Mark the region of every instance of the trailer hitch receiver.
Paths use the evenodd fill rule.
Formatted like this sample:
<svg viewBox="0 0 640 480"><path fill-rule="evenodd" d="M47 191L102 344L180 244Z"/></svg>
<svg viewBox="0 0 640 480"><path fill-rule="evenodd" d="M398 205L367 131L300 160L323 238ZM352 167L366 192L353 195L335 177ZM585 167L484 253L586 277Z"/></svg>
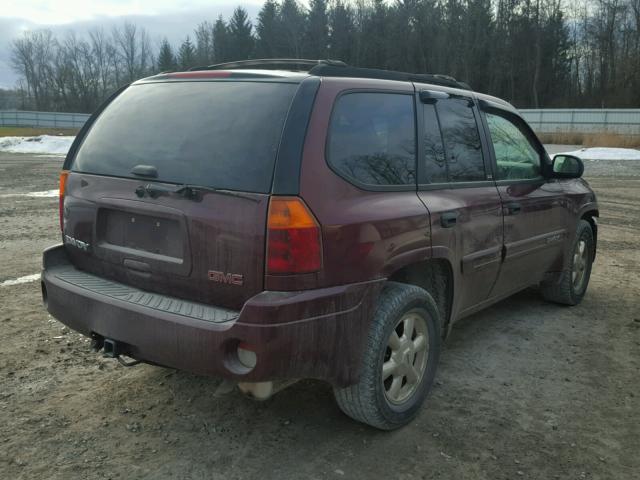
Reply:
<svg viewBox="0 0 640 480"><path fill-rule="evenodd" d="M103 338L102 341L103 353L103 357L116 359L120 364L126 367L132 367L142 362L139 360L135 360L127 361L120 356L126 354L120 347L122 346L116 341L111 339Z"/></svg>
<svg viewBox="0 0 640 480"><path fill-rule="evenodd" d="M115 340L105 338L103 342L104 353L103 354L104 357L113 358L118 358L119 356L118 346Z"/></svg>

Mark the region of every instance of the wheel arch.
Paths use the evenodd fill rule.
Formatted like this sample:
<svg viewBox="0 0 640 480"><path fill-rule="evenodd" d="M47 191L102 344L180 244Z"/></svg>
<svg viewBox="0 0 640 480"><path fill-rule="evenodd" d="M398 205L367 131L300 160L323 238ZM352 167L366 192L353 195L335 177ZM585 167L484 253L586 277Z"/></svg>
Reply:
<svg viewBox="0 0 640 480"><path fill-rule="evenodd" d="M448 329L451 319L454 294L454 279L453 268L448 258L430 258L405 265L397 269L387 276L387 280L407 284L414 285L424 289L432 295L436 303L441 319L441 330L443 338L447 335Z"/></svg>
<svg viewBox="0 0 640 480"><path fill-rule="evenodd" d="M596 208L592 208L586 210L581 213L580 219L588 222L591 226L592 232L593 232L594 244L593 259L595 260L597 250L598 228L597 218L599 217L599 210Z"/></svg>

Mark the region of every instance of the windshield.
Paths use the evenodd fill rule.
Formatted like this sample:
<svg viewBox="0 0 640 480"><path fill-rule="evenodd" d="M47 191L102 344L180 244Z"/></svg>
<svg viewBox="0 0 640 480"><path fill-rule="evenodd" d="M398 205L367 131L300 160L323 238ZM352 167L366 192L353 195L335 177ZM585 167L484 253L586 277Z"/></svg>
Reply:
<svg viewBox="0 0 640 480"><path fill-rule="evenodd" d="M140 179L130 172L137 165L153 166L157 171L157 181L181 184L192 184L224 189L266 193L270 192L275 159L285 119L297 84L257 82L169 82L133 85L117 97L96 120L79 149L72 166L72 170L87 173Z"/></svg>

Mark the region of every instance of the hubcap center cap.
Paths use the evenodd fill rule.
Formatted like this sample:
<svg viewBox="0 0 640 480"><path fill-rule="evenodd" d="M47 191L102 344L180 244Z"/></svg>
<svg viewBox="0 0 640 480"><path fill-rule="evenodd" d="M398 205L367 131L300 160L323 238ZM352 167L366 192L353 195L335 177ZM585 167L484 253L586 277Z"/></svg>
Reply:
<svg viewBox="0 0 640 480"><path fill-rule="evenodd" d="M403 363L411 363L411 359L413 352L413 345L408 342L403 346L403 347L400 353L401 354L401 358Z"/></svg>

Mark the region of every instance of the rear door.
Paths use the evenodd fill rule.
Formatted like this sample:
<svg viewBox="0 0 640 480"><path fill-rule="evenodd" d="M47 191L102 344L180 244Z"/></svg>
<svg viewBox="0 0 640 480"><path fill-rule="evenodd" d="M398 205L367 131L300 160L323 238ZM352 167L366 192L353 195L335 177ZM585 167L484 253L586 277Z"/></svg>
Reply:
<svg viewBox="0 0 640 480"><path fill-rule="evenodd" d="M77 267L137 287L186 299L239 309L247 298L263 290L265 255L265 228L275 160L286 116L298 84L277 82L206 81L171 81L134 84L117 97L96 120L70 163L64 206L64 236L71 259Z"/></svg>
<svg viewBox="0 0 640 480"><path fill-rule="evenodd" d="M525 122L516 113L496 107L487 106L483 110L484 124L490 140L496 181L504 212L504 258L502 268L491 296L502 296L519 290L540 280L547 271L561 269L562 252L566 237L568 217L563 189L559 182L546 180L542 174L546 154L542 146Z"/></svg>
<svg viewBox="0 0 640 480"><path fill-rule="evenodd" d="M472 97L454 96L438 91L422 91L419 95L423 102L419 103L422 138L419 156L419 196L429 210L434 251L448 257L452 264L456 284L454 305L459 307L454 316L472 308L487 298L497 277L501 259L502 237L502 217L501 200L489 170L484 165L489 162L488 147L478 128L478 112Z"/></svg>

